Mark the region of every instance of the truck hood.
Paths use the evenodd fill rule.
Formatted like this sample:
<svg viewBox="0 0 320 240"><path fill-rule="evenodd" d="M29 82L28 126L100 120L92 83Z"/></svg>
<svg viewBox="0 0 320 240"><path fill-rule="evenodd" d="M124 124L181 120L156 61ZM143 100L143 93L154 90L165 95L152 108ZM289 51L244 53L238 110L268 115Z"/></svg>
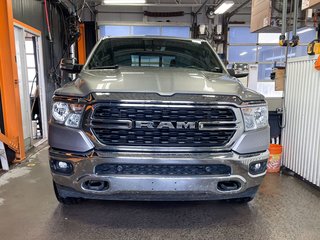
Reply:
<svg viewBox="0 0 320 240"><path fill-rule="evenodd" d="M55 95L84 97L91 93L129 92L146 93L157 93L163 96L170 96L176 94L205 94L228 95L236 95L244 101L259 100L265 99L262 95L246 88L236 79L225 74L200 71L195 69L177 68L152 68L148 67L142 68L126 67L122 67L118 69L98 70L83 70L79 75L78 79L68 84L61 88L56 90Z"/></svg>

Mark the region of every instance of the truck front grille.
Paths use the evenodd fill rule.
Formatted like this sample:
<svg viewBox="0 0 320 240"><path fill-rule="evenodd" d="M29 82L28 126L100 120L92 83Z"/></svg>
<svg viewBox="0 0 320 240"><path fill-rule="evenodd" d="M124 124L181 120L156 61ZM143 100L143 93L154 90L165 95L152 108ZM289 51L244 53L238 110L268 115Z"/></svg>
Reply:
<svg viewBox="0 0 320 240"><path fill-rule="evenodd" d="M174 175L176 176L183 175L231 175L231 167L226 165L221 164L199 165L169 165L137 164L105 164L101 164L95 167L95 174L102 175L118 174L131 175Z"/></svg>
<svg viewBox="0 0 320 240"><path fill-rule="evenodd" d="M100 143L107 145L120 146L139 146L162 147L222 147L229 143L237 129L237 118L232 108L212 107L203 106L199 107L195 106L154 106L132 104L132 106L117 104L111 104L105 105L101 104L97 104L94 108L90 124L91 130ZM153 122L156 127L152 128L145 127L140 129L136 125L136 121ZM194 127L177 127L177 122L184 123L192 122ZM172 127L156 128L160 122L172 123ZM209 123L211 129L205 129L200 127L201 123Z"/></svg>

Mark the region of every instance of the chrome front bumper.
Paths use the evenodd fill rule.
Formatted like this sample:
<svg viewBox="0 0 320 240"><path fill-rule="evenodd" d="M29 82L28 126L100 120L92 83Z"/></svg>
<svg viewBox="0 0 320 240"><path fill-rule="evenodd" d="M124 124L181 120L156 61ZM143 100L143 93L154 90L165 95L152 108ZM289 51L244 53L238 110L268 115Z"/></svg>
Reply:
<svg viewBox="0 0 320 240"><path fill-rule="evenodd" d="M239 155L233 152L223 153L122 153L100 152L93 152L87 155L78 155L54 150L50 148L50 160L66 161L72 163L74 171L70 176L52 172L53 180L60 188L61 194L66 197L78 197L98 199L139 200L182 200L225 199L253 195L262 181L265 172L258 175L251 175L249 172L249 163L262 161L268 159L269 155L268 151L262 153L246 155ZM224 164L231 167L231 175L226 175L169 176L153 175L98 175L94 173L95 166L103 163L118 164ZM92 181L104 181L109 184L108 188L99 191L86 189L84 186L85 182ZM217 184L222 181L235 181L240 183L239 189L228 191L220 191Z"/></svg>

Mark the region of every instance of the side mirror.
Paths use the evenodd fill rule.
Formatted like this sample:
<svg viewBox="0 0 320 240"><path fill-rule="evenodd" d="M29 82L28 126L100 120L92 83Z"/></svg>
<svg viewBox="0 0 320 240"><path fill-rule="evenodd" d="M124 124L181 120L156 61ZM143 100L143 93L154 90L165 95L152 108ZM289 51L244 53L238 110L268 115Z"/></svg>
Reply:
<svg viewBox="0 0 320 240"><path fill-rule="evenodd" d="M229 74L233 77L240 78L246 77L250 74L248 73L236 73L234 69L227 69Z"/></svg>
<svg viewBox="0 0 320 240"><path fill-rule="evenodd" d="M230 75L234 77L239 78L247 77L249 74L249 65L246 63L233 63L235 64L230 64L228 71Z"/></svg>
<svg viewBox="0 0 320 240"><path fill-rule="evenodd" d="M74 58L62 58L60 62L60 69L69 73L80 73L82 69L83 65L79 64L77 64L77 60Z"/></svg>

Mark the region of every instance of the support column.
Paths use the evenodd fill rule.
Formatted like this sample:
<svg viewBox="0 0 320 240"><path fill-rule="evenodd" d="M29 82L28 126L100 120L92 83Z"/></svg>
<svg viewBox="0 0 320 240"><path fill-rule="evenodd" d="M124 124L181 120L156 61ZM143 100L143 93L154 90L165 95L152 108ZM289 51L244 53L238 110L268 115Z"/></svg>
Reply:
<svg viewBox="0 0 320 240"><path fill-rule="evenodd" d="M81 23L79 27L80 35L78 42L78 63L81 64L85 64L86 58L86 50L85 33L85 27L84 23Z"/></svg>
<svg viewBox="0 0 320 240"><path fill-rule="evenodd" d="M0 71L0 87L2 102L2 106L5 130L5 134L0 132L0 140L8 145L16 154L16 161L22 161L25 157L24 140L23 135L22 118L20 100L19 94L18 77L16 59L14 35L13 15L12 8L12 0L1 0L0 3Z"/></svg>

